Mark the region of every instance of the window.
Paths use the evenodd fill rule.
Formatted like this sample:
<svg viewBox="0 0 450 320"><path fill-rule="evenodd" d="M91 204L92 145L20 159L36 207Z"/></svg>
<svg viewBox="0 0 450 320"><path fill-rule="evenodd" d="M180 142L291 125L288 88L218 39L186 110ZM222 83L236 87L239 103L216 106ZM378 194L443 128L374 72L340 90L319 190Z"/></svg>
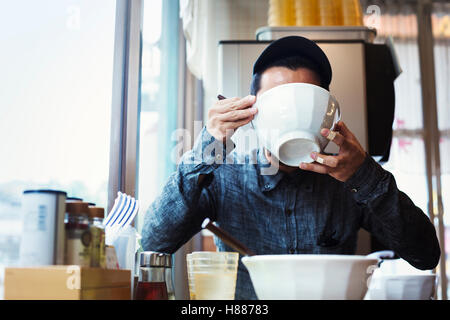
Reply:
<svg viewBox="0 0 450 320"><path fill-rule="evenodd" d="M141 88L140 108L138 169L139 167L138 192L141 210L137 220L138 231L141 230L146 210L161 191L169 175L176 169L176 164L171 157L175 142L171 140L172 133L177 127L178 93L178 39L179 35L178 22L178 1L145 0L143 4Z"/></svg>
<svg viewBox="0 0 450 320"><path fill-rule="evenodd" d="M394 135L391 148L391 157L384 167L394 174L399 189L405 192L425 213L430 214L428 206L429 198L427 184L426 159L424 135L424 124L422 114L421 76L419 54L417 16L417 1L406 2L394 1L374 1L368 0L363 2L367 15L365 19L367 25L376 25L379 39L389 36L394 38L395 47L403 72L395 82L396 98L396 112L394 122ZM445 246L445 254L447 281L450 268L450 220L448 212L450 195L450 172L448 164L449 154L449 134L450 122L449 109L450 97L449 93L450 55L450 4L444 2L436 1L433 5L431 19L434 38L434 56L437 102L438 129L440 134L439 146L440 152L441 188L444 214L439 223L439 216L433 221L436 227L443 222L445 237L441 239L441 246ZM445 285L439 283L443 290L438 289L438 298L444 298ZM441 275L441 266L436 269L436 274ZM450 294L450 289L447 284L447 295ZM382 14L377 17L376 12ZM373 8L378 7L379 11Z"/></svg>
<svg viewBox="0 0 450 320"><path fill-rule="evenodd" d="M0 41L2 45L0 52L0 147L2 151L0 175L0 264L15 264L18 258L21 228L21 198L23 190L37 188L47 188L63 190L70 196L80 197L99 206L106 207L108 186L111 117L111 99L113 67L115 20L115 1L87 0L23 0L19 1L2 1L0 8Z"/></svg>

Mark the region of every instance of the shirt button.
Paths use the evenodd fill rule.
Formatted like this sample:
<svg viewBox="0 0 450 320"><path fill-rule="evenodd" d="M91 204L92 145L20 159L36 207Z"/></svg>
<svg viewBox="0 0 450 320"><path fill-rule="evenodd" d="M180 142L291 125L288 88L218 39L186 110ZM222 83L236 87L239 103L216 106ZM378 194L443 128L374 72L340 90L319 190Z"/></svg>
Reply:
<svg viewBox="0 0 450 320"><path fill-rule="evenodd" d="M270 189L271 185L270 184L266 184L265 187L265 189Z"/></svg>
<svg viewBox="0 0 450 320"><path fill-rule="evenodd" d="M222 160L222 156L223 155L220 154L216 155L215 159L216 157L216 160L221 161Z"/></svg>
<svg viewBox="0 0 450 320"><path fill-rule="evenodd" d="M286 209L286 215L288 215L288 216L292 214L292 210L290 209Z"/></svg>

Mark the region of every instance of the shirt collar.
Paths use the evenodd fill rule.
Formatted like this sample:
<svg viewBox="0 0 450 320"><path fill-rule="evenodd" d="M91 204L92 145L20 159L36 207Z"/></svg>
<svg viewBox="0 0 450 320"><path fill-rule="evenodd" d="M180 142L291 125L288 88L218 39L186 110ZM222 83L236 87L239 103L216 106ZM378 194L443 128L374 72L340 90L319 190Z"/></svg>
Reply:
<svg viewBox="0 0 450 320"><path fill-rule="evenodd" d="M283 178L284 174L281 170L277 170L273 168L265 156L264 152L264 148L258 148L258 173L259 185L262 192L267 192L273 190L278 184L282 178Z"/></svg>
<svg viewBox="0 0 450 320"><path fill-rule="evenodd" d="M262 192L267 192L273 190L279 183L284 177L300 186L304 172L301 170L296 171L290 174L286 174L280 170L275 171L276 169L272 167L266 157L264 152L264 148L260 148L258 151L258 171L259 185Z"/></svg>

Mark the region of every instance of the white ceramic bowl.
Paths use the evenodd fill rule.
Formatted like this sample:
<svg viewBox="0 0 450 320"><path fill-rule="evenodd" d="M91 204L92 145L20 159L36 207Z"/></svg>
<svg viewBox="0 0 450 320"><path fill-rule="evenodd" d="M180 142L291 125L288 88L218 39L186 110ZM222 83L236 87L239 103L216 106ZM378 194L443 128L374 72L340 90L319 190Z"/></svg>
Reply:
<svg viewBox="0 0 450 320"><path fill-rule="evenodd" d="M411 266L408 262L403 259L393 259L391 260L384 260L379 268L375 270L370 282L370 286L365 299L382 300L429 300L434 296L437 278L437 276L428 270L420 270Z"/></svg>
<svg viewBox="0 0 450 320"><path fill-rule="evenodd" d="M346 299L355 300L363 300L368 288L368 279L377 265L378 259L365 256L347 255L258 255L260 256L243 257L242 261L248 270L257 296L260 300L342 300Z"/></svg>
<svg viewBox="0 0 450 320"><path fill-rule="evenodd" d="M319 152L324 150L329 141L320 134L322 128L331 129L340 118L340 110L338 102L327 90L315 85L304 83L288 83L270 89L258 96L255 106L259 111L252 122L258 137L262 144L266 148L283 163L292 166L299 166L301 162L313 162L309 154L313 151Z"/></svg>
<svg viewBox="0 0 450 320"><path fill-rule="evenodd" d="M437 278L435 274L393 275L377 275L375 273L370 282L369 290L366 299L369 300L429 300L433 298L435 291L436 282Z"/></svg>

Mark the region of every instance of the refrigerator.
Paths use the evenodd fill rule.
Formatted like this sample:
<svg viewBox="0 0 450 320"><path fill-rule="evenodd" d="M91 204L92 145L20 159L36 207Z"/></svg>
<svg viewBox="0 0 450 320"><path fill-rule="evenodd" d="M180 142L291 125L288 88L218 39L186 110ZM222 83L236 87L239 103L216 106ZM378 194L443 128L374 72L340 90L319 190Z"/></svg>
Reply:
<svg viewBox="0 0 450 320"><path fill-rule="evenodd" d="M257 30L255 40L220 41L218 45L218 87L221 94L226 97L243 97L249 94L253 65L259 55L271 42L284 36L295 35L303 36L316 42L326 54L332 67L333 75L330 87L330 93L335 96L341 107L342 119L357 138L364 149L377 161L384 162L388 160L392 135L395 102L394 81L401 71L391 42L383 43L374 43L376 36L376 30L365 27L264 27ZM238 129L232 138L238 152L258 147L258 140L252 126L249 124ZM357 254L367 254L379 248L379 244L375 244L368 233L361 228L359 235ZM331 142L324 151L328 153L338 153L338 147Z"/></svg>

